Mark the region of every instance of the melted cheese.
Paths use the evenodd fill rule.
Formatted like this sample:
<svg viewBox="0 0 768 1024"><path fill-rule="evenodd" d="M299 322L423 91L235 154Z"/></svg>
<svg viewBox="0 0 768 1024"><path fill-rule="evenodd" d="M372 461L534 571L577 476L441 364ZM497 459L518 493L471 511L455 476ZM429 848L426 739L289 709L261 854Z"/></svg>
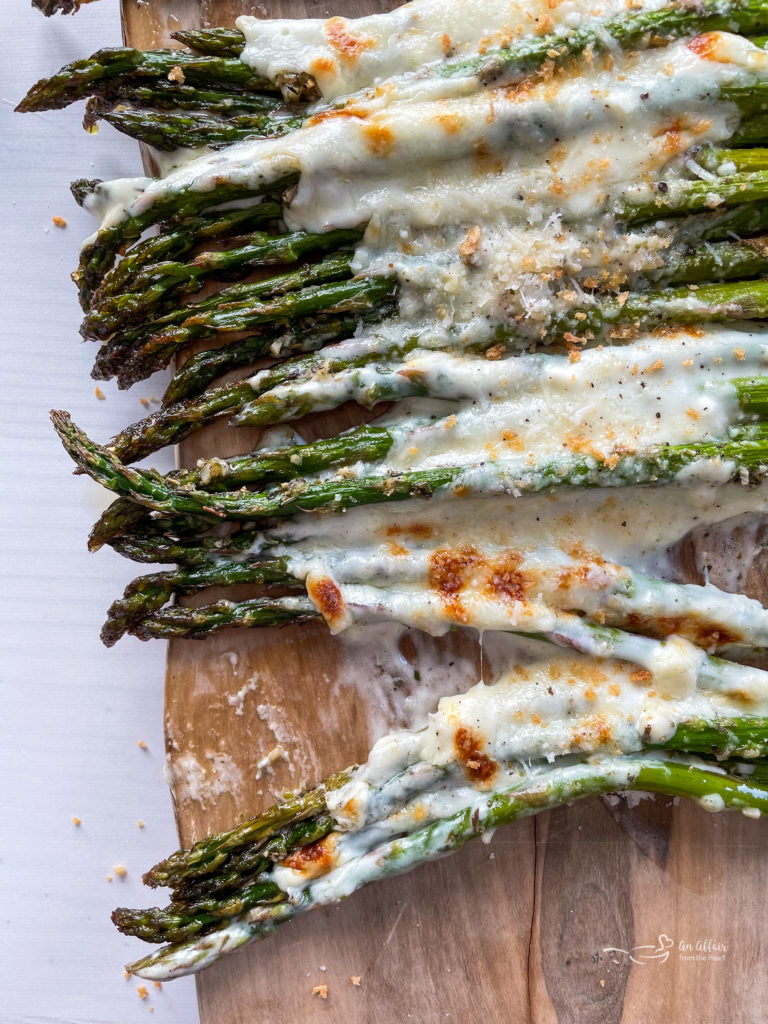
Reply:
<svg viewBox="0 0 768 1024"><path fill-rule="evenodd" d="M430 64L454 60L512 44L514 40L588 25L625 10L624 0L604 0L585 6L571 0L555 4L545 0L522 3L515 0L486 0L481 6L471 0L415 0L387 13L351 19L346 18L287 20L241 16L235 23L247 40L241 58L258 73L272 79L282 72L306 71L315 78L325 99L335 98ZM643 10L653 10L663 5L659 2L641 4Z"/></svg>

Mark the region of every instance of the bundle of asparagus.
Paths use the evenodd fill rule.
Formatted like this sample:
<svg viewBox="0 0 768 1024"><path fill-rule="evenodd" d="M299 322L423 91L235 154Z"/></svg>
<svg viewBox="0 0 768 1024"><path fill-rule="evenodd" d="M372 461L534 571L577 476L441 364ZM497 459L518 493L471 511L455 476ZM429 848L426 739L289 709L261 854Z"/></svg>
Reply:
<svg viewBox="0 0 768 1024"><path fill-rule="evenodd" d="M166 980L201 970L224 955L266 935L297 914L351 895L358 888L457 850L467 842L500 825L590 795L636 789L694 798L710 810L734 808L754 817L768 811L764 758L768 750L767 673L741 668L729 687L712 689L701 683L686 692L666 693L662 717L642 674L617 661L596 666L592 660L570 654L510 670L495 685L480 684L464 694L444 699L424 729L390 734L375 745L366 764L346 769L301 796L291 795L254 819L169 857L146 873L145 883L173 889L169 906L141 911L118 909L112 917L121 931L164 946L128 968L147 979ZM746 692L752 701L748 718L739 716ZM552 764L546 759L556 745L558 755Z"/></svg>
<svg viewBox="0 0 768 1024"><path fill-rule="evenodd" d="M103 50L33 87L19 110L53 109L87 98L86 125L101 117L160 150L177 150L161 178L74 182L74 197L102 221L73 274L86 315L81 333L100 344L92 374L127 387L177 360L161 409L99 446L59 411L53 423L77 467L118 495L94 527L89 547L111 546L136 562L179 564L136 579L109 611L102 638L203 637L220 630L324 619L335 633L358 623L392 621L430 631L486 628L529 638L535 660L550 646L570 649L444 704L425 732L394 735L375 748L368 763L154 868L147 880L175 890L166 910L115 912L119 928L170 946L131 968L157 979L197 970L297 913L456 847L495 824L585 795L631 788L694 796L710 807L765 811L766 675L735 660L768 645L768 612L749 598L666 579L658 554L702 517L685 495L705 490L710 522L766 509L768 450L767 326L768 57L762 49L768 6L758 0L705 0L694 6L648 4L628 11L612 0L567 16L557 7L538 36L524 19L510 36L508 5L490 3L480 23L434 0L418 0L422 31L405 29L395 13L351 22L332 18L294 34L288 23L239 18L237 28L177 32L187 51ZM129 465L221 418L267 430L255 451L166 474ZM540 708L525 675L592 679L601 707L567 725L558 683ZM307 437L302 417L353 401L361 408L358 425ZM258 585L258 597L186 607L176 599L211 585ZM445 731L493 690L491 732ZM660 699L674 727L660 727Z"/></svg>

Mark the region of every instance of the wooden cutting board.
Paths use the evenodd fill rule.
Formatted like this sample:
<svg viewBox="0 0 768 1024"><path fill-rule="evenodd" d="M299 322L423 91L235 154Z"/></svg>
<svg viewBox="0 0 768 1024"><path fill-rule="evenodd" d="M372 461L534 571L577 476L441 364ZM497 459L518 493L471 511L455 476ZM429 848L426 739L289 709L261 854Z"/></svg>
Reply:
<svg viewBox="0 0 768 1024"><path fill-rule="evenodd" d="M764 904L768 826L737 815L708 815L697 807L658 798L630 806L625 799L590 800L500 830L489 846L479 841L446 860L360 892L341 905L312 912L197 977L202 1024L310 1024L330 1020L343 1024L430 1024L481 1021L485 1024L668 1024L762 1024L768 1018L768 934ZM178 641L170 643L166 682L166 737L179 837L184 846L256 813L282 791L305 786L366 755L373 726L399 725L397 710L413 679L406 665L395 684L381 668L388 655L373 643L350 649L319 626L298 629L231 631L204 642ZM339 0L331 7L308 0L141 0L122 0L126 41L137 47L169 46L173 29L229 24L242 12L287 17L355 16L391 8L387 0ZM743 531L690 538L679 548L680 579L701 582L706 571L713 583L740 558L746 591L768 603L767 562ZM468 636L438 640L404 635L399 652L411 661L437 654L452 689L475 683L481 668L480 649ZM251 449L258 434L217 425L180 445L180 464L189 465L202 455L224 456ZM342 410L334 422L348 426L355 413ZM269 753L281 755L269 767L258 766ZM327 1000L311 993L318 985L327 985Z"/></svg>

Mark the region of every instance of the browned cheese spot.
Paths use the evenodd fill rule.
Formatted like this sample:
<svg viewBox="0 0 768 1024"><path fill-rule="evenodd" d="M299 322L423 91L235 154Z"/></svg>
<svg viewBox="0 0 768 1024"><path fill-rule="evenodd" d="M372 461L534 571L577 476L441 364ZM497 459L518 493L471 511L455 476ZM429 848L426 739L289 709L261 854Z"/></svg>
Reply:
<svg viewBox="0 0 768 1024"><path fill-rule="evenodd" d="M486 783L491 781L498 770L498 766L482 749L483 743L482 738L470 728L462 726L455 731L454 744L458 760L462 765L469 779L474 782Z"/></svg>
<svg viewBox="0 0 768 1024"><path fill-rule="evenodd" d="M332 625L343 617L345 610L345 606L342 594L336 584L328 577L321 577L320 579L308 581L307 587L309 595L328 623Z"/></svg>
<svg viewBox="0 0 768 1024"><path fill-rule="evenodd" d="M325 23L325 33L330 43L344 61L351 64L355 63L362 52L373 47L374 43L373 39L353 36L347 32L344 19L334 16Z"/></svg>
<svg viewBox="0 0 768 1024"><path fill-rule="evenodd" d="M485 564L485 558L472 546L464 546L456 549L439 549L431 555L429 567L429 586L438 593L450 615L458 621L466 623L468 618L459 595L477 569Z"/></svg>

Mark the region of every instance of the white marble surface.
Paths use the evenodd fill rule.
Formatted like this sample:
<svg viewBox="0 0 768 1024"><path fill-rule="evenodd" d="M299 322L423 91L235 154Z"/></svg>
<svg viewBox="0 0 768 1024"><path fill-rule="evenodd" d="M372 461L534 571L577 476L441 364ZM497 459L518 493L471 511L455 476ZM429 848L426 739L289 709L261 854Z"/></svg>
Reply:
<svg viewBox="0 0 768 1024"><path fill-rule="evenodd" d="M163 778L162 705L165 647L127 640L108 652L97 637L105 609L136 569L107 550L90 556L84 547L88 528L104 502L95 483L75 477L47 419L50 407L66 408L97 439L106 439L144 412L138 398L160 393L161 382L150 382L124 395L103 384L106 401L97 401L89 372L94 350L79 341L77 297L69 278L81 240L93 227L69 196L68 181L77 177L113 177L141 173L136 145L106 127L95 138L81 131L82 106L39 115L14 115L12 108L30 84L70 60L119 41L118 2L110 0L84 7L78 16L47 20L29 8L29 0L5 0L0 6L0 143L0 309L2 317L2 531L2 668L0 672L0 803L0 1023L5 1024L133 1024L137 1022L192 1024L198 1019L192 980L182 979L139 998L136 981L123 979L122 964L150 948L118 935L108 917L117 904L141 905L153 895L141 885L140 873L176 845L170 800ZM125 864L127 877L107 882L116 864ZM53 214L68 219L65 231L52 226Z"/></svg>

